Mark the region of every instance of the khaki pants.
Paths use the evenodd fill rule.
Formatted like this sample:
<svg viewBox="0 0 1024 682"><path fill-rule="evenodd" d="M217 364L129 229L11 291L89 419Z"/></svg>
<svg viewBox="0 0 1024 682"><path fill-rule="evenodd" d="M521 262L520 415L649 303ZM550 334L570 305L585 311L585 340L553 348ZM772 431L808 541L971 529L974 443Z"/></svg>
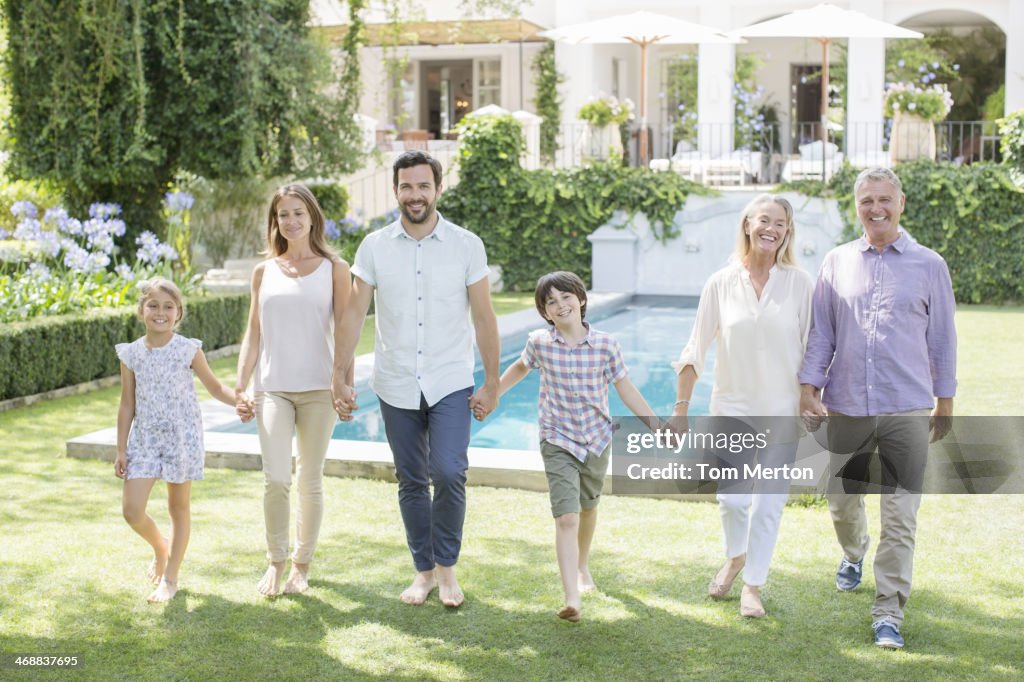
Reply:
<svg viewBox="0 0 1024 682"><path fill-rule="evenodd" d="M833 475L847 467L857 458L865 459L876 450L882 461L883 485L895 484L894 492L879 493L881 531L874 562L876 594L871 616L875 621L887 617L899 625L911 590L917 514L921 501L920 487L928 449L928 416L931 410L917 410L897 414L874 417L854 418L834 413L846 425L847 433L830 434L831 464ZM857 483L846 481L845 490L830 489L827 498L837 538L847 558L859 562L868 550L869 539L863 492L856 492ZM855 443L855 448L831 445L837 440ZM909 490L900 485L907 482Z"/></svg>
<svg viewBox="0 0 1024 682"><path fill-rule="evenodd" d="M290 490L292 475L292 439L294 433L297 453L298 505L296 516L296 547L292 558L295 563L308 564L311 560L317 543L323 512L323 464L336 419L329 389L303 392L261 392L256 394L256 413L265 482L264 510L268 559L274 562L284 561L288 558L289 536Z"/></svg>

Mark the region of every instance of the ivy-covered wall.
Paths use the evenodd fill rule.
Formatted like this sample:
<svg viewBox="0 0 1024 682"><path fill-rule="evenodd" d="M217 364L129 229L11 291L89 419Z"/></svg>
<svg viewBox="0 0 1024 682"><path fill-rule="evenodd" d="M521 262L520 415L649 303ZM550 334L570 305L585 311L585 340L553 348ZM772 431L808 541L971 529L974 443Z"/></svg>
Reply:
<svg viewBox="0 0 1024 682"><path fill-rule="evenodd" d="M467 117L460 126L460 184L444 193L439 207L446 218L480 235L487 247L489 262L501 265L506 289L531 291L538 277L553 270L573 270L589 283L591 272L591 244L585 237L610 220L616 209L645 213L665 240L675 236L672 220L690 193L708 191L674 173L654 173L645 169L623 167L612 164L596 164L569 170L525 170L518 164L523 141L520 125L510 116Z"/></svg>
<svg viewBox="0 0 1024 682"><path fill-rule="evenodd" d="M906 198L906 208L900 222L916 240L941 254L949 267L957 301L967 303L991 303L1024 302L1024 191L1011 180L1008 165L985 163L958 166L924 160L900 165L894 169L900 178ZM863 232L855 213L853 186L859 170L847 165L830 180L828 190L819 183L801 183L787 188L819 195L826 193L838 199L847 228L846 237L851 239Z"/></svg>

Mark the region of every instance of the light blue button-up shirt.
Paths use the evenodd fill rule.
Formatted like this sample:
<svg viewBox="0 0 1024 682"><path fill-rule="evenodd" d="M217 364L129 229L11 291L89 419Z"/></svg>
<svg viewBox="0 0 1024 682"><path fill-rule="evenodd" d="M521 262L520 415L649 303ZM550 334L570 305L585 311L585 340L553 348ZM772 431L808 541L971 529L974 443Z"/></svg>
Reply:
<svg viewBox="0 0 1024 682"><path fill-rule="evenodd" d="M823 388L823 404L830 410L853 416L870 416L933 408L934 399L955 396L956 336L954 324L955 302L949 272L944 260L935 252L913 241L901 230L897 241L879 250L863 237L833 249L824 260L813 295L812 310L813 321L799 377L800 383Z"/></svg>

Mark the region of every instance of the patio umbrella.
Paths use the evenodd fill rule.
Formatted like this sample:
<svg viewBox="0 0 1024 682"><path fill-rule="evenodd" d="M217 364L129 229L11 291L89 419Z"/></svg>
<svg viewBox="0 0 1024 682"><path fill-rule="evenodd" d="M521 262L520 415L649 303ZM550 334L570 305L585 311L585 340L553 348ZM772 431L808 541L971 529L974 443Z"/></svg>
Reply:
<svg viewBox="0 0 1024 682"><path fill-rule="evenodd" d="M800 10L775 18L732 31L730 35L748 37L789 37L812 38L818 40L822 47L822 83L820 113L822 125L822 144L827 143L827 110L829 75L828 62L828 45L835 38L922 38L924 34L872 18L860 12L840 8L826 3L808 9Z"/></svg>
<svg viewBox="0 0 1024 682"><path fill-rule="evenodd" d="M660 14L641 11L552 29L538 34L553 40L576 44L616 44L631 43L639 46L641 53L640 137L639 149L640 164L646 165L648 148L646 108L647 88L647 47L655 43L673 44L734 43L745 42L741 39L734 38L712 28Z"/></svg>

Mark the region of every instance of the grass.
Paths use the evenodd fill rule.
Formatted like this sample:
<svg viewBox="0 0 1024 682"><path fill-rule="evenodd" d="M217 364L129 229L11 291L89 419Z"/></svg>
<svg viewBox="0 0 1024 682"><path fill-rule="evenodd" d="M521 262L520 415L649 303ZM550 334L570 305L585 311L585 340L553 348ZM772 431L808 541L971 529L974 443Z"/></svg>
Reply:
<svg viewBox="0 0 1024 682"><path fill-rule="evenodd" d="M147 549L120 518L120 485L108 463L62 458L65 438L114 424L118 390L108 389L0 413L0 439L8 443L0 470L0 653L78 654L85 660L75 679L534 679L873 679L1016 679L1024 675L1024 548L1019 529L1024 513L1024 496L927 496L920 512L914 587L903 632L909 648L899 653L876 650L869 639L873 578L854 594L837 594L831 579L839 554L826 510L788 506L765 600L770 617L758 622L739 618L737 599L715 604L704 597L707 582L721 562L719 520L713 504L609 496L602 504L592 568L602 592L585 600L583 623L573 627L553 617L561 600L546 495L505 489L470 488L460 576L469 598L459 611L445 611L434 598L422 608L405 607L395 597L412 576L393 483L329 478L325 483L327 511L309 593L267 601L254 593L264 562L260 473L212 469L194 487L192 540L182 574L183 593L166 607L145 604ZM974 414L1022 414L1024 385L1012 340L1024 337L1024 309L962 308L958 315L961 349L959 411ZM166 525L165 494L157 486L150 508L159 523ZM216 372L231 378L234 360L215 362ZM869 499L870 528L877 531L877 500ZM994 383L997 390L966 393Z"/></svg>

